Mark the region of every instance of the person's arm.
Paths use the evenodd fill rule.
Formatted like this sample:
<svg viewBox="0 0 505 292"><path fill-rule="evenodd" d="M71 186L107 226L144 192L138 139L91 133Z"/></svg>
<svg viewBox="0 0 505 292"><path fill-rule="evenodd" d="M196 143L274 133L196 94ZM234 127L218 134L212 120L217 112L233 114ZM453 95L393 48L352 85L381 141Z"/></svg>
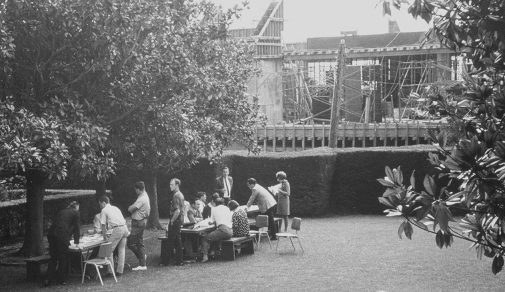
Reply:
<svg viewBox="0 0 505 292"><path fill-rule="evenodd" d="M248 208L253 204L255 200L257 195L257 191L255 190L253 190L249 199L247 203L247 208Z"/></svg>
<svg viewBox="0 0 505 292"><path fill-rule="evenodd" d="M139 206L137 204L137 200L135 203L128 207L128 212L132 214L137 210L139 209Z"/></svg>
<svg viewBox="0 0 505 292"><path fill-rule="evenodd" d="M195 218L193 210L188 210L187 214L189 222L192 223L196 223L196 218Z"/></svg>
<svg viewBox="0 0 505 292"><path fill-rule="evenodd" d="M179 206L174 212L172 217L170 221L170 224L173 224L178 217L180 213L180 211Z"/></svg>
<svg viewBox="0 0 505 292"><path fill-rule="evenodd" d="M289 185L290 184L286 182L282 182L279 189L278 188L278 193L283 195L285 196L289 196L290 194Z"/></svg>

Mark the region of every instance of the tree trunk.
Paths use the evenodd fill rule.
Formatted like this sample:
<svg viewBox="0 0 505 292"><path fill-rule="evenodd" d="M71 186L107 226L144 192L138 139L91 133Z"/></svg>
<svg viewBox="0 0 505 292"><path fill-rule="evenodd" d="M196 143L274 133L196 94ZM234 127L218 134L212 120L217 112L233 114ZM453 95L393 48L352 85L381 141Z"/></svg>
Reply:
<svg viewBox="0 0 505 292"><path fill-rule="evenodd" d="M28 257L42 255L44 250L43 241L43 219L44 201L43 201L45 189L45 184L47 177L44 173L40 171L33 170L26 173L26 214L24 242L22 247L20 253Z"/></svg>
<svg viewBox="0 0 505 292"><path fill-rule="evenodd" d="M147 187L149 191L148 193L150 200L151 209L147 224L147 228L154 229L163 229L159 220L158 200L157 187L157 178L158 172L156 169L151 172L151 177L148 181L148 185Z"/></svg>

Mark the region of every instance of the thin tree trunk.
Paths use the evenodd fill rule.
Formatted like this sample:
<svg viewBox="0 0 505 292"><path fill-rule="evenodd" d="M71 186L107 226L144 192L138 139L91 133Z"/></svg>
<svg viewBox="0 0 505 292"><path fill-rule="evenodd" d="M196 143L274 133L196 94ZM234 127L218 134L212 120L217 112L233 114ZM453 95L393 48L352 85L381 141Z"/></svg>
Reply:
<svg viewBox="0 0 505 292"><path fill-rule="evenodd" d="M40 171L28 171L26 174L26 210L26 214L24 242L22 247L20 253L30 257L35 256L42 255L44 250L43 241L43 217L44 203L43 201L45 189L45 183L47 179L46 175Z"/></svg>
<svg viewBox="0 0 505 292"><path fill-rule="evenodd" d="M162 228L161 224L159 220L158 199L157 188L157 178L158 172L156 169L151 172L151 179L148 180L150 185L147 189L151 191L148 193L150 200L151 209L149 217L148 216L147 228L160 230Z"/></svg>

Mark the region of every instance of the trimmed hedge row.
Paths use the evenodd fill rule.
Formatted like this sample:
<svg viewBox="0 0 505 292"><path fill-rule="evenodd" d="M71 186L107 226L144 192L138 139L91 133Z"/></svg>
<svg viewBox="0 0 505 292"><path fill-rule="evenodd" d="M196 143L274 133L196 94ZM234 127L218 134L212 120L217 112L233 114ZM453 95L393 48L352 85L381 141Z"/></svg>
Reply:
<svg viewBox="0 0 505 292"><path fill-rule="evenodd" d="M427 160L427 153L434 148L428 146L411 146L405 147L335 149L321 148L300 152L266 153L258 155L249 155L244 151L227 152L223 158L222 164L229 165L234 181L234 195L239 204L246 204L251 191L246 187L246 180L251 177L255 177L259 184L265 187L276 184L275 173L280 170L286 171L292 188L291 205L291 214L297 216L320 216L331 213L342 214L381 214L384 208L378 203L377 197L381 196L384 189L375 179L385 176L384 169L386 165L392 167L402 166L405 179L408 180L412 171L416 168L416 176L419 180L432 170ZM198 191L205 191L210 195L213 190L215 177L220 173L220 165L214 165L206 161L202 161L191 169L173 174L159 174L157 178L160 216L167 217L171 196L168 185L171 178L178 177L182 182L181 190L185 196L194 195ZM136 198L133 188L134 182L138 180L149 181L149 177L139 171L121 171L111 182L113 201L124 211Z"/></svg>
<svg viewBox="0 0 505 292"><path fill-rule="evenodd" d="M181 191L186 197L193 196L199 191L205 191L207 194L212 193L214 186L214 180L216 176L215 171L216 167L206 160L202 160L190 169L174 173L159 172L157 176L157 189L160 217L169 217L170 202L172 198L172 194L169 188L170 179L175 178L179 178L182 182L181 187ZM128 214L127 210L128 206L132 204L136 199L136 195L134 189L135 182L140 181L144 181L146 185L148 194L151 195L153 191L149 188L152 178L147 172L132 170L123 170L118 172L116 176L109 183L112 194L112 203L120 208L126 216Z"/></svg>
<svg viewBox="0 0 505 292"><path fill-rule="evenodd" d="M91 191L83 192L68 191L64 194L52 195L48 195L44 197L44 233L49 227L52 219L58 211L66 207L70 201L77 200L80 204L80 216L82 225L91 223L95 214L99 212L99 207L96 201L95 192ZM0 240L7 240L18 237L23 236L25 231L26 209L26 199L14 200L16 201L2 202L0 205Z"/></svg>

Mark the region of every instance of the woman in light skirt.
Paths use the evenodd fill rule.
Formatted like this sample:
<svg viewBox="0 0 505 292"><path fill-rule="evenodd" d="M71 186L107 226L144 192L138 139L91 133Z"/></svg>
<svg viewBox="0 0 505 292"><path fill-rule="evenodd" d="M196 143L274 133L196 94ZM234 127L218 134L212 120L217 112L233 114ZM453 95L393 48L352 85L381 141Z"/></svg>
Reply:
<svg viewBox="0 0 505 292"><path fill-rule="evenodd" d="M278 200L277 207L277 213L284 221L284 232L286 232L288 227L288 223L290 212L290 185L287 179L287 175L284 171L280 171L276 173L277 180L279 183L279 187L276 193L277 199Z"/></svg>

